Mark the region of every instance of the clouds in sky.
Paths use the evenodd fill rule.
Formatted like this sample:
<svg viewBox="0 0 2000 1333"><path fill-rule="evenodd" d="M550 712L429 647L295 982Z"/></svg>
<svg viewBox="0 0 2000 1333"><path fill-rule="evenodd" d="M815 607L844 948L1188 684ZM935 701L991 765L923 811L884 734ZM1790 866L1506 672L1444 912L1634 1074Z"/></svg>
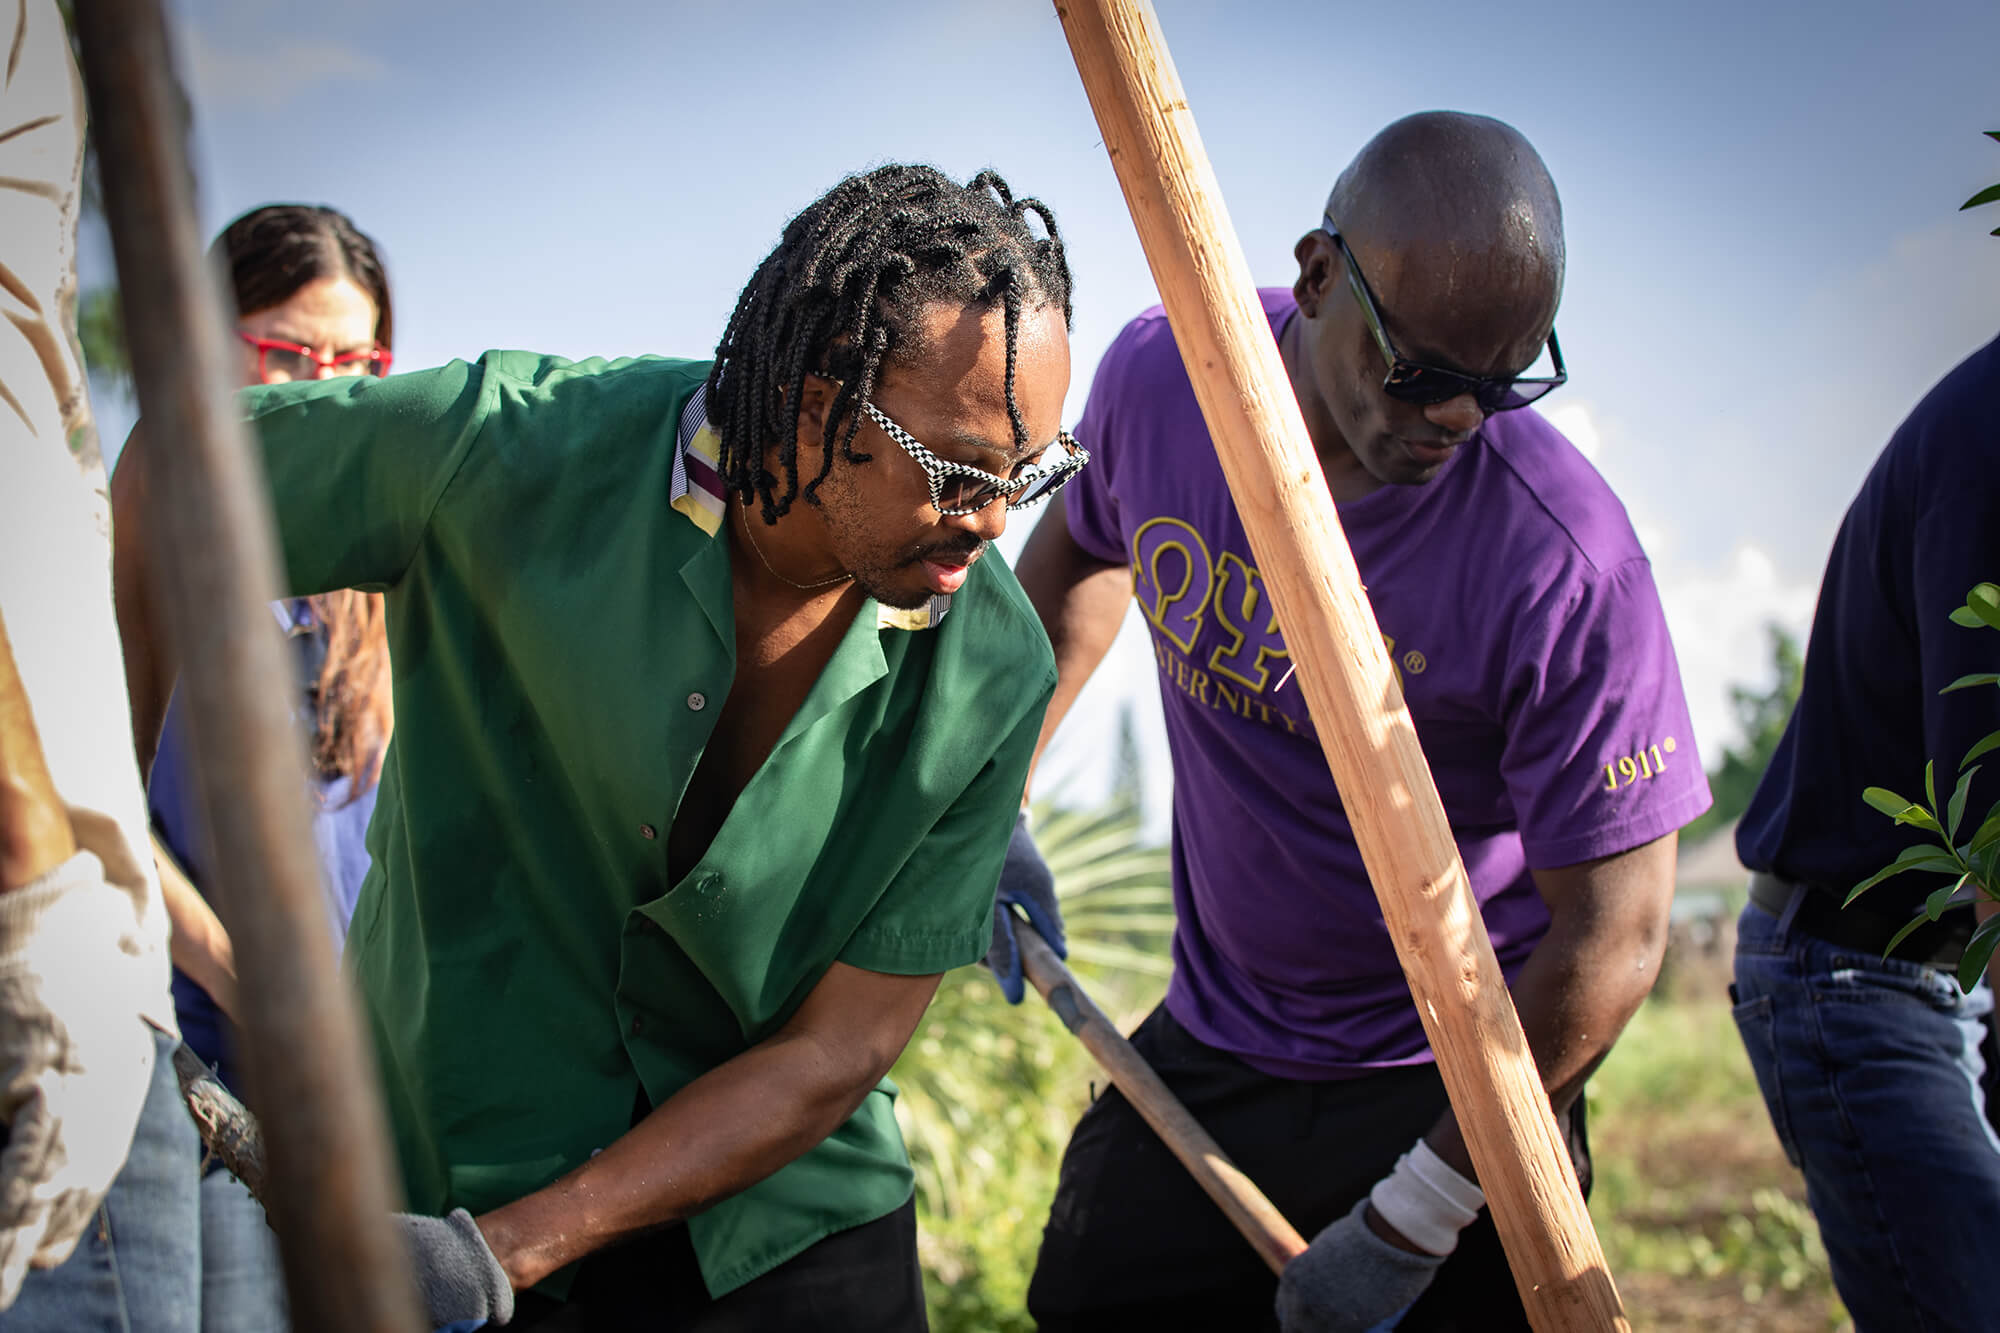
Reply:
<svg viewBox="0 0 2000 1333"><path fill-rule="evenodd" d="M1733 323L1721 306L1704 359L1713 369L1709 380L1663 379L1655 399L1621 401L1615 413L1583 398L1551 398L1546 413L1598 467L1624 502L1654 567L1705 765L1714 766L1724 746L1739 739L1729 699L1731 686L1766 687L1770 682L1769 623L1803 636L1809 627L1821 571L1840 517L1888 437L1933 383L1994 334L2000 321L2000 242L1946 212L1941 221L1894 236L1881 250L1831 270L1763 328ZM1698 413L1677 410L1700 401Z"/></svg>
<svg viewBox="0 0 2000 1333"><path fill-rule="evenodd" d="M1675 648L1704 766L1714 767L1724 748L1740 739L1730 701L1732 687L1767 685L1770 654L1767 626L1775 624L1802 638L1809 624L1817 592L1817 577L1787 575L1766 546L1753 538L1731 537L1725 544L1715 542L1697 507L1659 503L1650 493L1629 494L1620 489L1636 531L1653 564L1655 578ZM1638 444L1626 423L1616 417L1601 421L1591 401L1575 399L1539 408L1619 489L1617 478Z"/></svg>
<svg viewBox="0 0 2000 1333"><path fill-rule="evenodd" d="M187 24L177 34L184 65L197 105L207 108L242 107L271 115L313 103L312 94L344 81L375 81L384 77L388 68L381 60L350 44L323 38L283 38L273 42L256 42L240 29ZM315 116L291 124L292 142L307 142L323 134L360 136L362 127L350 122L361 119L344 99L335 99ZM281 139L272 149L282 151L288 144Z"/></svg>
<svg viewBox="0 0 2000 1333"><path fill-rule="evenodd" d="M1803 641L1817 597L1817 581L1787 580L1764 548L1746 540L1713 565L1690 569L1659 580L1661 597L1678 659L1703 766L1714 768L1725 747L1742 739L1729 699L1732 685L1762 690L1774 684L1768 626L1778 625ZM1755 672L1745 672L1750 663L1759 664Z"/></svg>

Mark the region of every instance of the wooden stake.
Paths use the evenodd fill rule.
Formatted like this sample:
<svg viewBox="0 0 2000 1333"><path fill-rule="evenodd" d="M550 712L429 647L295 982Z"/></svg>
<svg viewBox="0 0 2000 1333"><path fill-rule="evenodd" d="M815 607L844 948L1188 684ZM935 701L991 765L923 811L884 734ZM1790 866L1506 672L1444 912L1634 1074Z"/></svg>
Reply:
<svg viewBox="0 0 2000 1333"><path fill-rule="evenodd" d="M1626 1329L1623 1311L1340 525L1327 487L1157 21L1147 0L1057 0L1056 7L1300 678L1306 699L1531 1320L1540 1331Z"/></svg>
<svg viewBox="0 0 2000 1333"><path fill-rule="evenodd" d="M1131 1103L1275 1273L1281 1272L1285 1264L1307 1247L1303 1238L1247 1176L1235 1165L1093 1001L1046 942L1033 929L1021 927L1016 930L1025 975L1072 1034L1089 1050Z"/></svg>
<svg viewBox="0 0 2000 1333"><path fill-rule="evenodd" d="M160 0L87 0L74 11L137 394L151 449L154 586L169 614L214 853L209 888L236 947L251 1101L262 1114L268 1157L266 1203L283 1259L292 1327L300 1333L396 1333L419 1326L407 1255L389 1216L396 1203L382 1105L352 999L337 971L309 829L293 675L265 604L277 594L276 549L263 481L229 392L231 349L216 282L197 230L185 136L185 104L176 86Z"/></svg>

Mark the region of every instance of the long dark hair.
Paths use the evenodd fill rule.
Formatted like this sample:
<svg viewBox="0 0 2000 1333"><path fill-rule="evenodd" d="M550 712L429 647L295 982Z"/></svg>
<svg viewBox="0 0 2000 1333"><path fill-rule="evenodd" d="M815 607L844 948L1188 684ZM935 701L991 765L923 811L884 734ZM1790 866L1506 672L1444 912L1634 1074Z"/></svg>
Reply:
<svg viewBox="0 0 2000 1333"><path fill-rule="evenodd" d="M387 274L374 242L341 212L321 205L279 204L258 208L229 223L211 247L211 258L227 272L239 318L283 304L307 284L320 279L349 278L368 295L376 308L375 340L386 349L393 345L393 311ZM349 801L371 789L377 781L393 725L391 675L382 596L349 589L309 597L312 613L327 632L326 656L313 688L315 719L311 748L315 768L323 775L349 778Z"/></svg>

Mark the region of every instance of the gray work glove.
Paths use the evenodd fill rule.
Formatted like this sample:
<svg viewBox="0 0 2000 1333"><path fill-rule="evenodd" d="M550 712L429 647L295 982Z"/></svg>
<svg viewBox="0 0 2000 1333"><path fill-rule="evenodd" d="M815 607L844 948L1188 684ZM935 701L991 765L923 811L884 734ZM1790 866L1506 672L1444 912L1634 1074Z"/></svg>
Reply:
<svg viewBox="0 0 2000 1333"><path fill-rule="evenodd" d="M1280 1281L1275 1307L1283 1333L1365 1333L1397 1318L1421 1297L1444 1262L1444 1256L1413 1253L1390 1244L1371 1229L1364 1218L1370 1201L1363 1197L1350 1213L1321 1230L1305 1251L1287 1263Z"/></svg>
<svg viewBox="0 0 2000 1333"><path fill-rule="evenodd" d="M467 1211L460 1207L443 1218L398 1213L395 1218L411 1258L414 1274L431 1328L481 1321L495 1325L508 1324L514 1312L515 1294L503 1268Z"/></svg>
<svg viewBox="0 0 2000 1333"><path fill-rule="evenodd" d="M1067 958L1066 940L1053 877L1034 841L1025 809L1017 818L999 880L994 911L992 942L985 960L1010 1004L1020 1004L1025 993L1019 947L1015 936L1016 920L1012 907L1019 907L1031 925L1059 957Z"/></svg>

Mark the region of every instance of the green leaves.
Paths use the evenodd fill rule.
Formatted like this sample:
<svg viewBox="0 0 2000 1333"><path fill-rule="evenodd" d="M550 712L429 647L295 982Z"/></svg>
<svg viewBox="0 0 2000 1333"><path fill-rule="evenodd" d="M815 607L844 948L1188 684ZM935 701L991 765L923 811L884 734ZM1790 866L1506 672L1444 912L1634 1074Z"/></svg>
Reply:
<svg viewBox="0 0 2000 1333"><path fill-rule="evenodd" d="M1967 628L1976 628L1983 624L1991 628L2000 629L2000 586L1990 582L1981 582L1968 593L1964 606L1953 611L1950 617L1954 623Z"/></svg>
<svg viewBox="0 0 2000 1333"><path fill-rule="evenodd" d="M1953 874L1963 873L1964 868L1956 858L1933 845L1917 844L1904 848L1893 862L1857 884L1848 894L1842 905L1851 904L1865 891L1890 878L1914 870Z"/></svg>
<svg viewBox="0 0 2000 1333"><path fill-rule="evenodd" d="M1969 791L1970 784L1974 776L1979 770L1979 766L1973 766L1962 774L1948 806L1946 825L1947 837L1955 841Z"/></svg>
<svg viewBox="0 0 2000 1333"><path fill-rule="evenodd" d="M2000 731L1991 732L1972 745L1959 763L1960 775L1947 803L1940 809L1936 791L1934 762L1925 766L1924 803L1916 803L1885 787L1867 787L1862 796L1867 805L1897 822L1934 835L1933 839L1904 848L1894 861L1855 885L1843 903L1852 904L1862 893L1890 878L1913 871L1953 876L1953 882L1928 894L1924 911L1899 928L1884 951L1885 959L1920 926L1939 920L1943 913L1984 898L2000 902L1996 871L2000 871L2000 802L1996 802L1966 842L1957 846L1973 780L1981 768L1974 761L2000 748ZM1968 592L1964 605L1950 613L1952 622L1963 627L2000 629L2000 585L1983 581ZM1959 973L1960 984L1968 989L1977 982L2000 940L2000 915L1979 925L1963 957ZM1939 694L2000 684L2000 672L1967 673L1943 688ZM2000 184L1975 196L1965 207L2000 201ZM2000 141L2000 130L1987 133Z"/></svg>
<svg viewBox="0 0 2000 1333"><path fill-rule="evenodd" d="M1961 761L1961 767L1993 750L2000 747L2000 730L1996 730L1983 738L1972 747Z"/></svg>
<svg viewBox="0 0 2000 1333"><path fill-rule="evenodd" d="M1978 983L2000 939L2000 915L1996 915L1981 923L1969 941L1960 962L1958 977L1962 989L1969 991Z"/></svg>
<svg viewBox="0 0 2000 1333"><path fill-rule="evenodd" d="M1996 804L1967 845L1967 854L1976 854L1991 847L2000 840L2000 802Z"/></svg>
<svg viewBox="0 0 2000 1333"><path fill-rule="evenodd" d="M1923 921L1938 922L1944 911L1956 906L1970 905L1971 897L1959 897L1970 878L1969 872L1962 875L1952 884L1935 891L1927 897Z"/></svg>
<svg viewBox="0 0 2000 1333"><path fill-rule="evenodd" d="M1909 824L1934 832L1942 832L1942 827L1929 808L1910 801L1884 788L1870 787L1864 790L1863 797L1867 804L1901 824Z"/></svg>

